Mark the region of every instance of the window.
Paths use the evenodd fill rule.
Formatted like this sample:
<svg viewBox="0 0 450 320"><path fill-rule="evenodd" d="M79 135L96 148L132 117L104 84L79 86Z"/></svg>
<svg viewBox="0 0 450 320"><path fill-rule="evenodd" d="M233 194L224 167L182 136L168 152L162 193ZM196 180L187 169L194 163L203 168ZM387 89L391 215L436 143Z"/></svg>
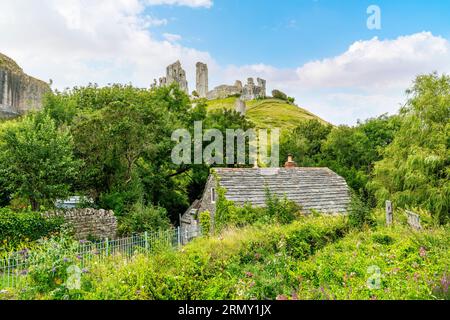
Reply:
<svg viewBox="0 0 450 320"><path fill-rule="evenodd" d="M216 201L216 197L215 188L211 188L211 203L215 203Z"/></svg>

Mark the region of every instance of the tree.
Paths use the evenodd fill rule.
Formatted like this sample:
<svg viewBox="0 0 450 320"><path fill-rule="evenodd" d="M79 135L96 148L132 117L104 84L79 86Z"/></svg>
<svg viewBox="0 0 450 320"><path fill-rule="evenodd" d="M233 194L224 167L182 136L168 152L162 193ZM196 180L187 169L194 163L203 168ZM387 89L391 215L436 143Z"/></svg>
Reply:
<svg viewBox="0 0 450 320"><path fill-rule="evenodd" d="M315 119L302 121L293 131L284 132L282 135L280 145L281 159L286 159L289 153L293 155L298 166L314 166L318 164L322 158L322 145L327 138L332 128L331 125L324 124Z"/></svg>
<svg viewBox="0 0 450 320"><path fill-rule="evenodd" d="M73 157L73 139L67 130L58 130L53 120L45 114L31 114L13 126L7 128L1 133L0 142L0 172L6 182L7 187L15 196L28 199L33 210L38 211L43 203L49 204L59 198L63 198L69 195L70 183L78 172L79 162Z"/></svg>
<svg viewBox="0 0 450 320"><path fill-rule="evenodd" d="M449 222L450 207L450 77L445 75L441 76L434 74L418 76L411 89L407 91L409 98L406 105L400 112L400 128L391 144L385 148L382 153L383 159L375 163L374 178L370 186L375 192L378 201L380 205L387 199L393 200L398 207L407 207L418 206L429 209L439 223Z"/></svg>

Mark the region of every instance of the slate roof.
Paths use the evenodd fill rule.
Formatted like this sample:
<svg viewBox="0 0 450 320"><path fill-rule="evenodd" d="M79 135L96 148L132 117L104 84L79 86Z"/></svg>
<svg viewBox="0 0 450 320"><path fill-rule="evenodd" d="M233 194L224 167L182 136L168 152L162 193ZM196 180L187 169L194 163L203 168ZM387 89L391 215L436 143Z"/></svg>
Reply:
<svg viewBox="0 0 450 320"><path fill-rule="evenodd" d="M344 179L328 168L251 168L240 169L230 168L219 168L214 170L218 176L220 181L220 185L226 189L226 198L240 205L244 204L248 202L255 206L265 206L265 189L267 186L272 194L276 194L282 197L286 196L289 200L293 201L302 206L305 211L309 211L314 209L322 213L336 214L337 213L346 213L350 200L349 187Z"/></svg>

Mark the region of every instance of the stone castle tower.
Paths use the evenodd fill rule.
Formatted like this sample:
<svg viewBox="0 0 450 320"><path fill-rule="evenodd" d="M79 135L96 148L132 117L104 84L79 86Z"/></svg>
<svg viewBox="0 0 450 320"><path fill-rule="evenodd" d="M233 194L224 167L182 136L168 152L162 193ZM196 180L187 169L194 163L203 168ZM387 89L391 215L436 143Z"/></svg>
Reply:
<svg viewBox="0 0 450 320"><path fill-rule="evenodd" d="M196 90L200 98L205 98L207 97L208 89L208 68L207 64L206 64L199 62L196 65Z"/></svg>
<svg viewBox="0 0 450 320"><path fill-rule="evenodd" d="M189 94L188 83L186 79L186 73L184 69L182 67L180 61L178 61L173 64L168 66L166 72L166 78L162 80L164 86L165 84L169 85L175 82L179 84L181 90L185 92L187 94Z"/></svg>

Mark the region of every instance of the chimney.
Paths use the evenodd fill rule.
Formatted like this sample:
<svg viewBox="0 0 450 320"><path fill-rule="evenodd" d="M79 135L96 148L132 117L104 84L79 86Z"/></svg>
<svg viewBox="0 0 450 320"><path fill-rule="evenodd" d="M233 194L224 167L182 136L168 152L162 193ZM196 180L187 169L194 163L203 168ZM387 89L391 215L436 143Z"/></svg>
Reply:
<svg viewBox="0 0 450 320"><path fill-rule="evenodd" d="M289 169L290 168L295 168L297 166L295 162L293 160L293 156L294 155L290 154L288 155L288 159L284 166L284 167Z"/></svg>

